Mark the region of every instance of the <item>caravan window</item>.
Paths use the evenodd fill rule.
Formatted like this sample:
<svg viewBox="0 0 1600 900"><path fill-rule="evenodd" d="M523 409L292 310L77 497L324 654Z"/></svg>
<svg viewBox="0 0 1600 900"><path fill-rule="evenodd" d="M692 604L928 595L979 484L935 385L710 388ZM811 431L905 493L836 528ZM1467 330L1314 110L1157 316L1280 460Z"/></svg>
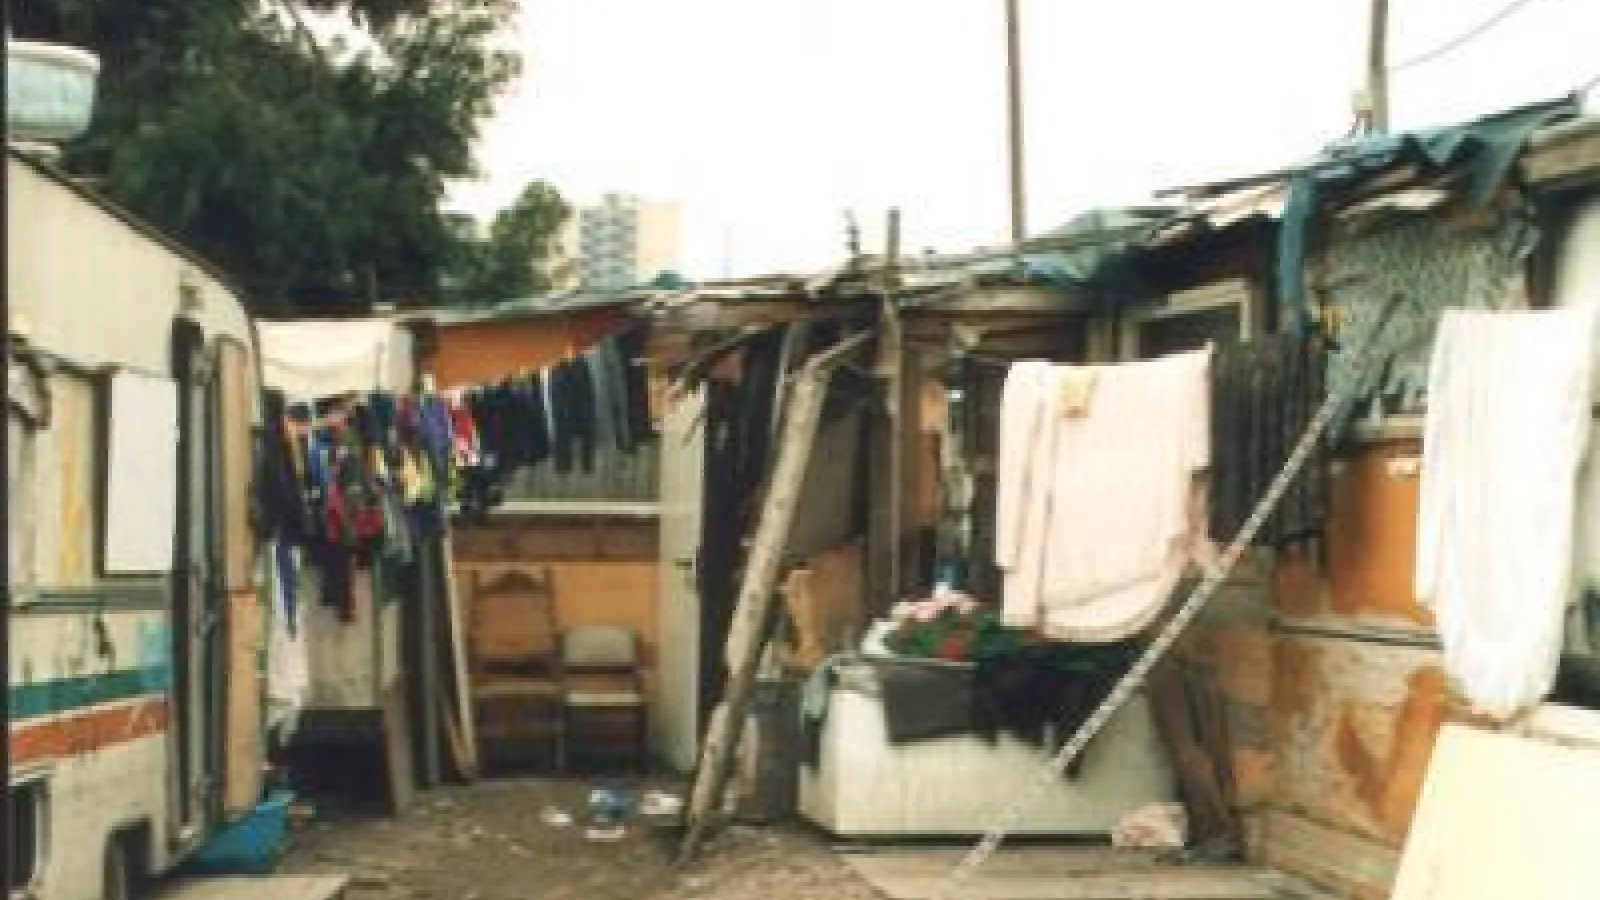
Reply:
<svg viewBox="0 0 1600 900"><path fill-rule="evenodd" d="M108 390L109 398L103 515L104 540L101 549L105 575L162 575L172 570L176 521L178 420L177 384L170 378L121 370L110 377Z"/></svg>

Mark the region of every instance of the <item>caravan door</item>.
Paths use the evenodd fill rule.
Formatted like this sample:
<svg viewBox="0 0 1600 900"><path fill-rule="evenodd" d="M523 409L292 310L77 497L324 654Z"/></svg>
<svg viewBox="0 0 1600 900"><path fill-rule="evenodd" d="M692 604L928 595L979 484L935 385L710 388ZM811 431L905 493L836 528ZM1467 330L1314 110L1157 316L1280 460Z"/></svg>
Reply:
<svg viewBox="0 0 1600 900"><path fill-rule="evenodd" d="M216 368L201 348L194 348L181 375L178 404L179 444L178 514L173 605L174 668L172 733L176 751L174 785L179 842L186 845L203 835L214 814L217 799L223 678L220 653L222 612L217 563L220 551L220 442L217 424L220 401Z"/></svg>

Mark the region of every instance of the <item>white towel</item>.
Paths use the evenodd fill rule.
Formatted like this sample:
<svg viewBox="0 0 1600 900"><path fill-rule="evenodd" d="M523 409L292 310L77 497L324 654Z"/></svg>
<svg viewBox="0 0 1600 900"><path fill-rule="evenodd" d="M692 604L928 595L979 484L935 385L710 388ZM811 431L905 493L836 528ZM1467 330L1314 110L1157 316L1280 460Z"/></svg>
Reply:
<svg viewBox="0 0 1600 900"><path fill-rule="evenodd" d="M1442 318L1431 362L1424 444L1415 586L1418 599L1435 612L1447 669L1479 712L1505 718L1541 700L1552 686L1559 659L1565 608L1570 595L1576 478L1590 431L1595 313L1591 310L1497 312L1448 310Z"/></svg>
<svg viewBox="0 0 1600 900"><path fill-rule="evenodd" d="M1064 383L1083 380L1083 368L1021 362L1009 372L1002 400L996 560L1005 573L1003 619L1013 626L1038 627L1044 635L1060 640L1098 642L1122 639L1154 621L1199 545L1203 530L1196 528L1195 477L1209 462L1209 349L1152 360L1093 368L1093 398L1073 416L1063 409Z"/></svg>

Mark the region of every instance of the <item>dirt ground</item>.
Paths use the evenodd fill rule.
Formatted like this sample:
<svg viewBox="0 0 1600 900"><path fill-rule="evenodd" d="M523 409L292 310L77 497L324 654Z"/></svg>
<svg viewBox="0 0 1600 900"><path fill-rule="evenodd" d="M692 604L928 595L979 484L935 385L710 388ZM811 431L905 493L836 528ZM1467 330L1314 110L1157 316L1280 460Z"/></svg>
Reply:
<svg viewBox="0 0 1600 900"><path fill-rule="evenodd" d="M644 900L648 898L702 898L718 900L875 900L879 895L833 855L821 838L796 826L733 826L706 844L698 862L681 871L671 864L673 835L636 818L620 841L607 843L585 840L583 822L590 782L523 779L486 780L470 786L442 788L420 796L404 818L354 817L323 811L296 832L281 871L288 873L348 873L354 878L348 900L578 900ZM577 820L566 828L545 823L541 814L552 808L564 810Z"/></svg>

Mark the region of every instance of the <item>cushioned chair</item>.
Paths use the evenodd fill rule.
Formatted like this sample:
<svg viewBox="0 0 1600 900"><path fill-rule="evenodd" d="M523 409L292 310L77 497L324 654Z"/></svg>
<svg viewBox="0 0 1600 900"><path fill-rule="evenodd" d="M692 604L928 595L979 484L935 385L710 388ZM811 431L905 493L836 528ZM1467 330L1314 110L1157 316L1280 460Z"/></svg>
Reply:
<svg viewBox="0 0 1600 900"><path fill-rule="evenodd" d="M563 679L564 732L569 736L575 733L574 724L578 717L597 718L612 713L626 714L632 725L636 763L641 773L648 768L648 720L639 637L633 629L620 626L595 625L567 628L562 633L560 655Z"/></svg>
<svg viewBox="0 0 1600 900"><path fill-rule="evenodd" d="M479 734L487 741L548 741L557 770L565 770L565 723L557 614L548 569L536 568L508 570L486 584L477 572L472 579L469 638L472 695Z"/></svg>

